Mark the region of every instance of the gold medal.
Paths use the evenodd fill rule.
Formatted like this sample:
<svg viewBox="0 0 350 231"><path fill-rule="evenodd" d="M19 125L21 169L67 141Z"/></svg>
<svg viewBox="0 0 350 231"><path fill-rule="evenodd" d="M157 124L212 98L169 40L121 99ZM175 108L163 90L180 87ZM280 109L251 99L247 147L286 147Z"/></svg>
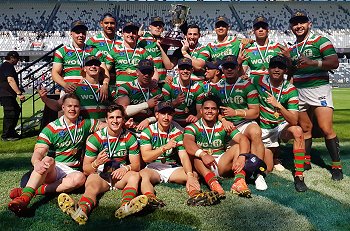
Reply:
<svg viewBox="0 0 350 231"><path fill-rule="evenodd" d="M133 71L129 68L126 69L127 74L131 74L132 72Z"/></svg>
<svg viewBox="0 0 350 231"><path fill-rule="evenodd" d="M184 111L186 114L189 113L189 110L187 106L184 110Z"/></svg>
<svg viewBox="0 0 350 231"><path fill-rule="evenodd" d="M276 110L274 113L274 117L277 119L278 119L280 115Z"/></svg>
<svg viewBox="0 0 350 231"><path fill-rule="evenodd" d="M264 66L261 68L264 72L266 69L266 67Z"/></svg>
<svg viewBox="0 0 350 231"><path fill-rule="evenodd" d="M207 153L210 155L214 154L213 153L213 150L210 148L209 148Z"/></svg>

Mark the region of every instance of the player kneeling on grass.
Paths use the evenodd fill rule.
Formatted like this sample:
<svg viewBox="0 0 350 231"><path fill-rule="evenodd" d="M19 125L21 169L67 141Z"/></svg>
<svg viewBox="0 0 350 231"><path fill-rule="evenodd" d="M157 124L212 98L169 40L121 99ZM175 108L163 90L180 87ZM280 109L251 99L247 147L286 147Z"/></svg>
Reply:
<svg viewBox="0 0 350 231"><path fill-rule="evenodd" d="M84 174L78 170L81 168L81 153L88 135L96 131L102 127L97 120L91 119L83 119L79 116L80 108L80 102L77 96L73 94L66 94L63 98L63 103L62 108L64 115L58 119L48 124L39 135L36 143L31 161L34 168L24 189L18 188L11 190L10 196L13 200L8 204L8 208L16 214L19 215L26 209L34 195L39 194L43 194L57 192L69 192L84 185L86 178Z"/></svg>
<svg viewBox="0 0 350 231"><path fill-rule="evenodd" d="M188 205L210 205L218 202L217 194L213 192L209 192L201 193L197 173L192 172L192 164L183 146L183 133L172 123L175 110L170 102L160 102L155 108L156 123L150 125L142 131L140 141L142 158L147 164L146 168L140 171L140 174L142 178L141 185L141 192L146 195L147 195L149 203L152 207L162 207L166 204L155 196L153 185L163 182L165 183L170 182L181 184L186 184L187 193L188 193L190 197L187 202ZM180 166L180 161L183 167Z"/></svg>
<svg viewBox="0 0 350 231"><path fill-rule="evenodd" d="M86 151L83 166L84 173L88 176L85 186L85 191L77 206L71 197L64 193L60 194L58 198L58 204L62 211L68 213L78 224L85 224L89 214L96 204L96 197L100 194L116 188L122 190L122 203L120 208L116 210L115 215L119 219L142 210L147 204L148 200L146 196L142 195L136 197L140 178L138 171L140 170L140 161L138 144L135 136L130 132L123 128L125 120L125 113L123 107L119 105L113 105L108 108L106 121L107 127L95 133L88 138L86 146Z"/></svg>
<svg viewBox="0 0 350 231"><path fill-rule="evenodd" d="M267 164L269 172L273 167L273 156L271 152L275 152L279 145L278 139L285 141L292 139L294 140L293 149L294 156L295 174L294 178L295 188L298 192L303 192L307 190L307 186L305 185L303 176L305 153L305 146L303 132L301 127L297 126L298 122L298 93L296 88L288 81L284 79L284 76L287 72L287 58L282 56L275 56L270 59L268 71L269 75L259 76L255 76L252 80L259 93L260 107L260 125L262 129L262 139L266 148L270 150L265 156L265 161Z"/></svg>
<svg viewBox="0 0 350 231"><path fill-rule="evenodd" d="M231 188L232 192L244 197L251 197L251 193L246 183L245 179L246 173L244 169L246 160L246 154L248 154L250 145L248 138L239 132L236 128L229 134L225 131L223 124L218 120L220 100L214 96L210 95L203 100L203 104L200 110L201 115L201 119L196 122L186 126L184 133L184 145L189 155L195 156L194 165L196 169L204 178L211 190L218 192L221 198L225 198L225 191L217 180L217 176L228 176L233 174L235 175L234 182ZM239 151L238 153L235 145L225 151L226 145L229 141L228 138L234 142L239 144ZM257 160L261 160L252 154L249 154L247 160L252 155Z"/></svg>

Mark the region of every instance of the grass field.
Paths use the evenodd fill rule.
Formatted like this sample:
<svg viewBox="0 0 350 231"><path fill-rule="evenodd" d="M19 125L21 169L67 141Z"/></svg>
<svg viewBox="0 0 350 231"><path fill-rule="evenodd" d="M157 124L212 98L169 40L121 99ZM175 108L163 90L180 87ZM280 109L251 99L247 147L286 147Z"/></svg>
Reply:
<svg viewBox="0 0 350 231"><path fill-rule="evenodd" d="M249 185L253 193L253 199L240 198L229 193L229 189L232 183L232 179L222 179L223 186L227 191L227 198L217 205L209 207L188 207L185 203L187 197L184 187L172 184L167 184L156 186L157 195L166 202L167 206L152 213L143 213L137 216L131 216L121 220L114 219L114 212L119 204L121 196L121 191L107 192L101 199L98 206L93 212L85 226L79 226L66 215L58 209L56 196L49 197L37 196L32 203L30 216L20 219L7 210L8 192L13 187L17 187L21 176L31 167L30 162L31 151L35 142L35 137L29 137L17 142L0 142L0 199L1 203L0 212L0 230L103 230L237 230L345 230L350 230L350 139L350 89L335 89L333 92L335 104L334 126L341 141L341 153L345 176L343 181L335 182L330 179L329 167L330 159L321 139L317 139L314 143L312 152L313 168L305 173L305 181L310 189L304 193L297 193L294 188L291 170L293 165L291 157L291 145L283 146L282 155L284 165L289 169L283 172L274 172L267 176L268 190L263 192L255 190L253 185ZM81 194L73 194L74 198L78 199Z"/></svg>

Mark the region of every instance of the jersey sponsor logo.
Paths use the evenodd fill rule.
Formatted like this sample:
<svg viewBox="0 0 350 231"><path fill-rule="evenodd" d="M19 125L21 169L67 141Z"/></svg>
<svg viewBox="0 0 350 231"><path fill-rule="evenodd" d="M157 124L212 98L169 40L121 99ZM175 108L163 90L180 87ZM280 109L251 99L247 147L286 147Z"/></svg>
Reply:
<svg viewBox="0 0 350 231"><path fill-rule="evenodd" d="M129 64L127 59L120 59L116 62L119 64L123 64L127 65ZM136 66L139 62L140 60L140 59L133 57L135 58L131 60L131 64Z"/></svg>
<svg viewBox="0 0 350 231"><path fill-rule="evenodd" d="M231 97L227 99L222 99L222 102L225 104L235 103L236 104L243 104L244 102L244 100L242 96L234 96L234 98L231 98Z"/></svg>
<svg viewBox="0 0 350 231"><path fill-rule="evenodd" d="M306 50L302 53L307 57L313 57L313 54L312 49L304 49Z"/></svg>
<svg viewBox="0 0 350 231"><path fill-rule="evenodd" d="M80 64L76 61L78 60L68 60L65 62L69 65L75 65Z"/></svg>
<svg viewBox="0 0 350 231"><path fill-rule="evenodd" d="M198 144L200 147L205 148L211 147L216 148L220 148L224 145L223 144L222 140L218 139L216 140L215 140L212 142L212 146L211 144L210 146L208 142L200 142L199 140Z"/></svg>
<svg viewBox="0 0 350 231"><path fill-rule="evenodd" d="M125 149L120 149L122 150L118 150L117 155L120 156L125 156L127 154L127 150Z"/></svg>
<svg viewBox="0 0 350 231"><path fill-rule="evenodd" d="M227 50L214 54L212 54L212 59L214 59L222 57L227 55L231 55L233 54L231 49L225 49Z"/></svg>
<svg viewBox="0 0 350 231"><path fill-rule="evenodd" d="M263 64L264 63L262 59L259 58L259 59L252 60L252 64L255 64L253 65L258 64ZM270 59L274 56L272 55L268 55L265 59L266 63L269 63Z"/></svg>
<svg viewBox="0 0 350 231"><path fill-rule="evenodd" d="M152 48L147 48L146 50L151 53L157 52L158 50L158 48L156 47Z"/></svg>
<svg viewBox="0 0 350 231"><path fill-rule="evenodd" d="M80 95L83 100L94 100L95 99L94 95Z"/></svg>

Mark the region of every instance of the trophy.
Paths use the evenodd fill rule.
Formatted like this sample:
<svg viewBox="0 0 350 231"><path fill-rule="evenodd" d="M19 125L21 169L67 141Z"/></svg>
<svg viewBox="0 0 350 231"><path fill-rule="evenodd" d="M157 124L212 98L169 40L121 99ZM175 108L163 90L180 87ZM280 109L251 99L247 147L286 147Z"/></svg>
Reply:
<svg viewBox="0 0 350 231"><path fill-rule="evenodd" d="M182 45L181 41L185 38L180 28L181 25L185 22L190 10L190 7L184 5L178 4L177 5L171 4L172 8L171 8L170 12L172 15L172 19L173 29L170 30L161 41L162 44L177 47L181 47Z"/></svg>

